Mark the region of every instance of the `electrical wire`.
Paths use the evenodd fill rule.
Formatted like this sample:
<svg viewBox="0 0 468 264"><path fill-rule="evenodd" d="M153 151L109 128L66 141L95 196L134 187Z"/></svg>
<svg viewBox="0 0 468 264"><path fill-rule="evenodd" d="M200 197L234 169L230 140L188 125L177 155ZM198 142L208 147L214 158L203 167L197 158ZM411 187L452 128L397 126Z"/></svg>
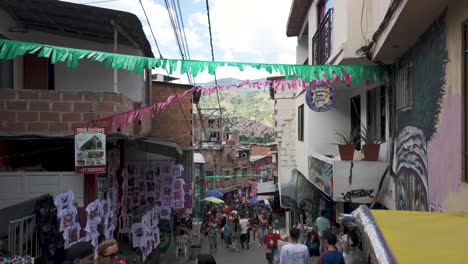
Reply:
<svg viewBox="0 0 468 264"><path fill-rule="evenodd" d="M152 34L152 36L156 44L160 57L162 57L162 56L161 52L157 43L157 40L155 36L150 22L146 14L145 8L141 0L139 0L141 6L145 14L145 17L148 25ZM192 127L186 116L181 104L179 100L177 100L179 107L180 111L181 111L186 122L186 124L190 131L192 130ZM175 89L173 88L174 93L175 93ZM166 71L168 75L167 68L166 70ZM166 1L168 0L164 0Z"/></svg>
<svg viewBox="0 0 468 264"><path fill-rule="evenodd" d="M150 27L150 30L154 40L160 57L162 57L162 54L159 47L158 43L156 39L152 28L150 23L145 9L141 0L139 0L139 2L142 8L145 15L145 17L149 27Z"/></svg>

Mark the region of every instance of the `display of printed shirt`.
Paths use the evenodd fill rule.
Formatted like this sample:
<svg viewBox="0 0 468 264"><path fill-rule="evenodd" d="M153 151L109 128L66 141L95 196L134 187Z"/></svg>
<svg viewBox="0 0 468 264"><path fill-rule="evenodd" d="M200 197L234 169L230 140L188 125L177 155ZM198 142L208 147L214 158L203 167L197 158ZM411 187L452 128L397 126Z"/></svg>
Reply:
<svg viewBox="0 0 468 264"><path fill-rule="evenodd" d="M63 236L65 249L67 249L74 243L79 241L80 239L80 233L81 227L79 223L76 223L64 229Z"/></svg>
<svg viewBox="0 0 468 264"><path fill-rule="evenodd" d="M170 219L171 213L171 208L168 206L163 206L160 210L160 218L163 219Z"/></svg>
<svg viewBox="0 0 468 264"><path fill-rule="evenodd" d="M65 209L67 209L73 206L73 202L75 198L73 192L71 191L70 191L60 194L54 199L54 203L57 208L58 213L59 212Z"/></svg>
<svg viewBox="0 0 468 264"><path fill-rule="evenodd" d="M112 208L111 207L112 204L110 199L108 198L106 199L104 199L100 200L99 209L99 213L101 216L105 216L108 215Z"/></svg>
<svg viewBox="0 0 468 264"><path fill-rule="evenodd" d="M95 200L95 201L89 204L86 209L87 215L87 223L85 229L84 229L86 232L93 233L97 232L97 227L101 222L101 218L99 214L100 202L99 200Z"/></svg>
<svg viewBox="0 0 468 264"><path fill-rule="evenodd" d="M71 208L61 210L57 215L58 219L59 219L60 223L59 231L64 231L64 229L71 226L75 224L76 217L77 213L77 211L76 207L72 206Z"/></svg>
<svg viewBox="0 0 468 264"><path fill-rule="evenodd" d="M143 247L145 242L144 239L144 233L145 235L144 229L141 223L136 223L131 226L132 240L134 249L135 248L139 248Z"/></svg>

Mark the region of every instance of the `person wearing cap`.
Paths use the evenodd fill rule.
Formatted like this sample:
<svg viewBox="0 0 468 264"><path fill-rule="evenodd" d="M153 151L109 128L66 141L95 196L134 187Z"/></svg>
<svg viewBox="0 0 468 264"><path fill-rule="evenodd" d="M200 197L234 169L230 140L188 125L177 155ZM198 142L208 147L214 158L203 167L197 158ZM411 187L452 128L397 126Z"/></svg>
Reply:
<svg viewBox="0 0 468 264"><path fill-rule="evenodd" d="M64 264L93 264L94 262L94 248L91 243L83 241L84 242L79 242L75 243L68 248L65 259Z"/></svg>

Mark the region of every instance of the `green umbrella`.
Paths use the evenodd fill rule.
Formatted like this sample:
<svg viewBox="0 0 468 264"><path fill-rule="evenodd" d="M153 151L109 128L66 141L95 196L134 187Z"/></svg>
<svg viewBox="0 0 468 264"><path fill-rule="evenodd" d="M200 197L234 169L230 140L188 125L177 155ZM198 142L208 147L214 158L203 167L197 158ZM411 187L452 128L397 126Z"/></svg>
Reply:
<svg viewBox="0 0 468 264"><path fill-rule="evenodd" d="M224 203L224 201L215 197L208 197L204 199L204 201L216 204Z"/></svg>

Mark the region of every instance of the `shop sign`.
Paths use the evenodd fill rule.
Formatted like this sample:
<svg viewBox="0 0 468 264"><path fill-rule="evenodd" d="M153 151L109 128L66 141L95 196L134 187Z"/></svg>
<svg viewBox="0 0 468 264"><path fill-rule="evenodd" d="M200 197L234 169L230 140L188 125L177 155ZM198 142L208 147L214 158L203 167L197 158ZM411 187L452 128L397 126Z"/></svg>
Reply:
<svg viewBox="0 0 468 264"><path fill-rule="evenodd" d="M309 108L317 112L324 112L328 111L335 105L336 101L336 93L335 89L328 84L324 82L315 85L307 89L306 96L306 102Z"/></svg>
<svg viewBox="0 0 468 264"><path fill-rule="evenodd" d="M87 127L83 128L76 128L75 133L75 172L82 174L101 174L106 172L106 137L104 128L92 127Z"/></svg>

